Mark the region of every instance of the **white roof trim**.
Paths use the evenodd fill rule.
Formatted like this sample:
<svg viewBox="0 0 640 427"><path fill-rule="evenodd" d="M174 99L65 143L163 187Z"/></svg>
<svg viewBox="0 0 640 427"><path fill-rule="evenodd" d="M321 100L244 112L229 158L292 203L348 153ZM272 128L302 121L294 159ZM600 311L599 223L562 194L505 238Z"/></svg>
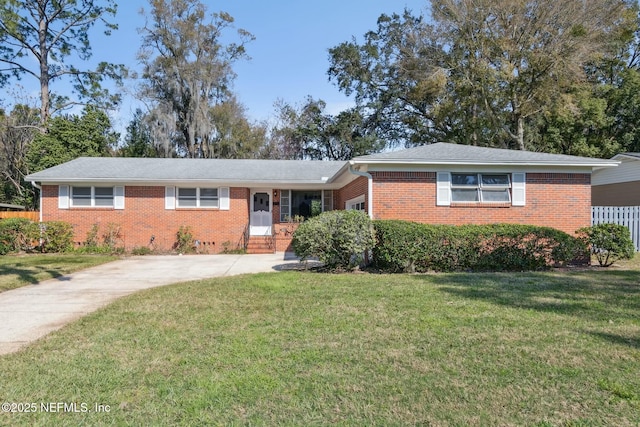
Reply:
<svg viewBox="0 0 640 427"><path fill-rule="evenodd" d="M384 160L350 160L350 165L380 165L399 164L426 165L449 165L488 166L556 166L579 167L615 167L619 165L620 161L606 160L598 162L588 163L567 163L551 161L478 161L456 160L442 160L438 161L397 159L386 159Z"/></svg>

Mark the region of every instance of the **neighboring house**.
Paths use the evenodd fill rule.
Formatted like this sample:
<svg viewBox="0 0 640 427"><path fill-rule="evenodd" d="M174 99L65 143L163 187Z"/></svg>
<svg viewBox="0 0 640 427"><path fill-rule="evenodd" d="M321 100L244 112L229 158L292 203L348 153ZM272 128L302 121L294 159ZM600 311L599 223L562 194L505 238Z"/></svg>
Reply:
<svg viewBox="0 0 640 427"><path fill-rule="evenodd" d="M594 171L592 182L592 206L640 206L640 153L623 153L615 156L611 159L620 162L620 166L612 169L603 169Z"/></svg>
<svg viewBox="0 0 640 427"><path fill-rule="evenodd" d="M187 225L192 228L199 250L214 253L227 249L248 248L251 252L288 250L296 220L334 209L365 209L373 219L399 219L438 224L522 223L554 227L569 233L590 224L591 190L591 173L596 168L616 166L617 161L439 143L405 150L358 157L348 161L221 160L210 159L88 158L82 158L27 176L27 180L41 186L41 221L60 220L74 224L76 242L80 243L94 224L118 224L126 249L151 245L162 250L171 249L180 226Z"/></svg>

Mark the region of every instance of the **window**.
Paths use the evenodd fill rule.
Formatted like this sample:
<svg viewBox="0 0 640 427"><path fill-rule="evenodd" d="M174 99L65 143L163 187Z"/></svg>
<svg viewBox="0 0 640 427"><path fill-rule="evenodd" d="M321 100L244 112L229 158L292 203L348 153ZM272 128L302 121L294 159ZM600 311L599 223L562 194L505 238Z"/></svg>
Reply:
<svg viewBox="0 0 640 427"><path fill-rule="evenodd" d="M365 196L363 195L356 198L348 200L345 204L345 209L348 210L359 210L364 211L365 209Z"/></svg>
<svg viewBox="0 0 640 427"><path fill-rule="evenodd" d="M199 201L201 207L218 207L218 189L206 188L200 188L200 194Z"/></svg>
<svg viewBox="0 0 640 427"><path fill-rule="evenodd" d="M469 173L451 173L451 202L463 202L508 203L512 200L510 192L511 183L509 174L491 174Z"/></svg>
<svg viewBox="0 0 640 427"><path fill-rule="evenodd" d="M94 205L103 207L108 206L113 206L113 198L114 200L113 188L107 187L94 187Z"/></svg>
<svg viewBox="0 0 640 427"><path fill-rule="evenodd" d="M71 187L71 205L74 207L114 207L114 187L98 187L89 186L85 187Z"/></svg>
<svg viewBox="0 0 640 427"><path fill-rule="evenodd" d="M287 222L296 216L299 217L307 218L319 215L322 212L332 210L333 206L333 190L280 190L280 222Z"/></svg>
<svg viewBox="0 0 640 427"><path fill-rule="evenodd" d="M72 206L92 206L92 187L72 187Z"/></svg>
<svg viewBox="0 0 640 427"><path fill-rule="evenodd" d="M219 205L218 188L177 188L177 206L183 208L195 208L199 207L208 208L217 208Z"/></svg>

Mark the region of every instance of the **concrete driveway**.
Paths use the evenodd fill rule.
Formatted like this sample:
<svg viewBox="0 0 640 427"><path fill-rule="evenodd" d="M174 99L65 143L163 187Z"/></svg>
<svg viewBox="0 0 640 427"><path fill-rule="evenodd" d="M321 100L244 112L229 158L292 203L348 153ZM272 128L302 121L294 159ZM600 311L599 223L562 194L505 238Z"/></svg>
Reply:
<svg viewBox="0 0 640 427"><path fill-rule="evenodd" d="M298 263L297 259L279 253L264 255L204 255L182 256L153 256L133 257L113 262L28 286L0 293L0 355L13 352L76 319L106 305L117 298L145 289L185 281L250 273L284 270L288 264Z"/></svg>

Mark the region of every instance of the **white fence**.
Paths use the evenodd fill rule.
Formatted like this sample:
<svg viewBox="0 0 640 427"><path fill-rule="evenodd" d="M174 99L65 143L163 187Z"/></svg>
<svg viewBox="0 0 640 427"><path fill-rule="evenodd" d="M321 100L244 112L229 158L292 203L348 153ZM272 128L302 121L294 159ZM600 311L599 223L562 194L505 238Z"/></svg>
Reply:
<svg viewBox="0 0 640 427"><path fill-rule="evenodd" d="M610 206L592 206L592 225L604 223L611 223L623 225L628 227L631 233L631 237L633 241L636 251L640 251L640 206L624 206L620 207Z"/></svg>

